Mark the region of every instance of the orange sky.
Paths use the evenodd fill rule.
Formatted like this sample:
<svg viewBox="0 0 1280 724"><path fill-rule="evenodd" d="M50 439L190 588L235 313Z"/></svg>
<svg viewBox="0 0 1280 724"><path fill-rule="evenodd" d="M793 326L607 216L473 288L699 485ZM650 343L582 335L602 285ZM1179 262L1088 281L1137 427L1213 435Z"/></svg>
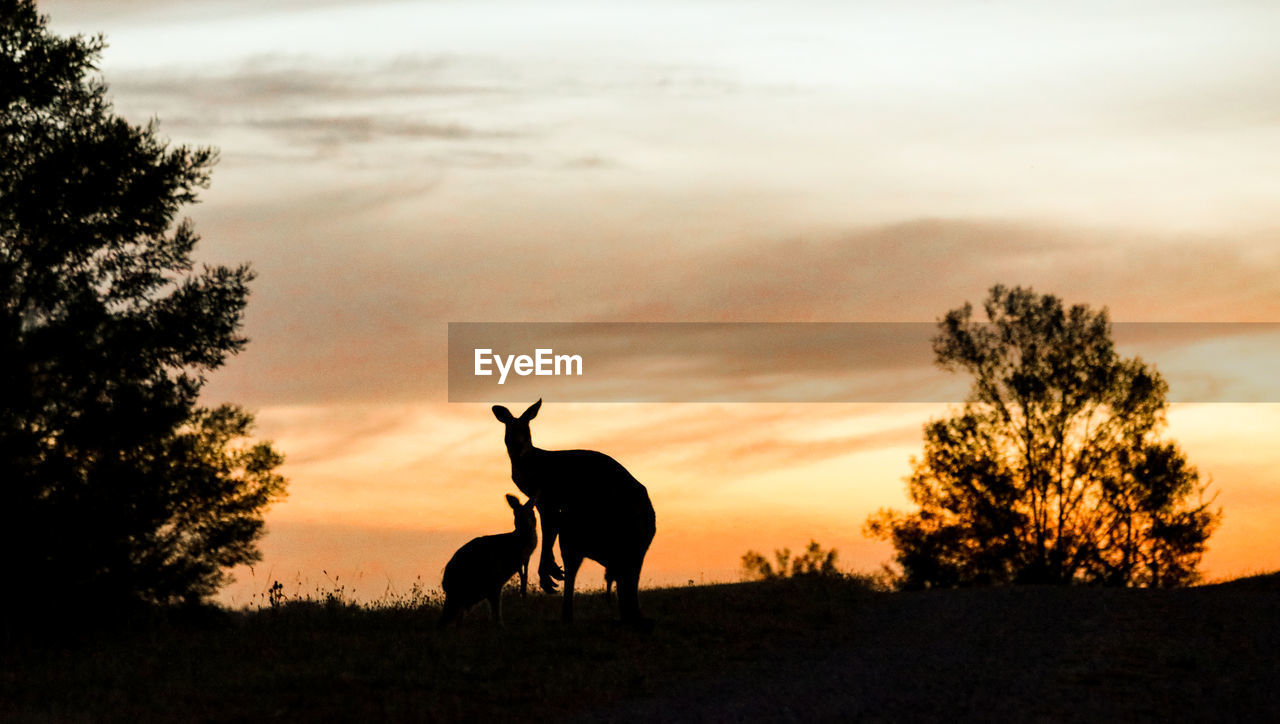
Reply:
<svg viewBox="0 0 1280 724"><path fill-rule="evenodd" d="M57 32L105 33L110 45L102 66L118 111L138 123L157 116L170 139L221 148L212 187L189 212L204 237L198 255L211 262L251 261L258 273L246 323L251 346L212 378L205 400L238 402L258 411L259 431L286 453L291 497L271 510L264 560L223 595L243 604L278 579L306 593L337 579L366 599L422 581L433 587L450 552L472 536L507 529L509 480L500 427L484 405L445 402L446 324L463 321L931 321L1000 282L1110 309L1114 321L1280 321L1280 177L1273 161L1280 144L1276 7L1247 1L1164 4L965 2L772 3L420 2L42 1ZM644 576L655 583L733 579L742 551L820 542L840 549L845 565L872 571L890 551L859 536L863 518L879 506L906 506L902 479L921 446L921 426L945 404L676 404L546 404L533 429L541 447L594 447L617 457L652 491L660 526ZM1204 563L1210 577L1280 568L1270 532L1280 524L1280 488L1271 441L1280 430L1274 403L1175 405L1168 431L1217 489L1226 516ZM1148 357L1177 385L1240 386L1242 347L1171 345ZM1269 358L1266 339L1249 349L1250 365Z"/></svg>

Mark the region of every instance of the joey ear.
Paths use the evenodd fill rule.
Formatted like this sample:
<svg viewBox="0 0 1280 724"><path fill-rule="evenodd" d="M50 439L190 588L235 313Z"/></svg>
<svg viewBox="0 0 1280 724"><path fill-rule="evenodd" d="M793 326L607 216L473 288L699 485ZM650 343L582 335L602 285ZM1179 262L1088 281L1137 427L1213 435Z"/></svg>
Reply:
<svg viewBox="0 0 1280 724"><path fill-rule="evenodd" d="M507 494L505 497L510 507L514 510L520 510L521 506L519 499L515 496L511 494Z"/></svg>
<svg viewBox="0 0 1280 724"><path fill-rule="evenodd" d="M520 418L521 421L529 421L536 417L542 403L542 399L540 399L523 412Z"/></svg>
<svg viewBox="0 0 1280 724"><path fill-rule="evenodd" d="M494 405L491 409L496 418L505 424L516 421L511 412L504 406L498 405Z"/></svg>

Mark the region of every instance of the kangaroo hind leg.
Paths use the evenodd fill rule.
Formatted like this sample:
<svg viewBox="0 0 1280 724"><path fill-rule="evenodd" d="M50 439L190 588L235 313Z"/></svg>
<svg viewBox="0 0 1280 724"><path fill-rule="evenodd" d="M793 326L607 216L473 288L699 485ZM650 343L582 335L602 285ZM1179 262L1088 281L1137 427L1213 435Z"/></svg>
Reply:
<svg viewBox="0 0 1280 724"><path fill-rule="evenodd" d="M573 619L573 600L576 578L584 558L582 554L574 552L566 552L562 545L561 552L564 568L564 588L562 606L562 620L566 623L571 623Z"/></svg>

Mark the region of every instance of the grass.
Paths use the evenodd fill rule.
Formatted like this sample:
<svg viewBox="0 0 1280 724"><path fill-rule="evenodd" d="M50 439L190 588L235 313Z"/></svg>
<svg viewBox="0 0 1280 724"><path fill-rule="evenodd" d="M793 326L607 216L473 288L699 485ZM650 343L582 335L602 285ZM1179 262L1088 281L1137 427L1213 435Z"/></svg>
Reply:
<svg viewBox="0 0 1280 724"><path fill-rule="evenodd" d="M601 594L580 596L573 626L560 625L558 596L508 597L505 629L494 628L482 603L454 630L435 631L438 601L419 593L360 608L333 594L240 612L202 610L152 613L111 628L48 635L12 627L0 656L0 720L306 720L319 718L446 721L562 719L592 720L1037 719L1052 720L1241 718L1280 713L1280 698L1271 682L1280 680L1280 586L1274 577L1245 586L1224 585L1175 591L1030 588L884 593L859 580L787 580L642 591L642 604L659 625L647 634L620 627Z"/></svg>

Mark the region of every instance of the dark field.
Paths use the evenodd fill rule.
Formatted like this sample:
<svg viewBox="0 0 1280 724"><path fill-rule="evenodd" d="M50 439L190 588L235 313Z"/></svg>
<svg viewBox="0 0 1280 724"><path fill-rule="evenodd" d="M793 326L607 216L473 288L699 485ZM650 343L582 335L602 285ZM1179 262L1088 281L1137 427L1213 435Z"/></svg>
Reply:
<svg viewBox="0 0 1280 724"><path fill-rule="evenodd" d="M855 581L798 580L642 591L642 605L659 623L650 634L620 628L599 595L581 596L574 626L558 623L558 597L508 598L505 630L493 628L482 603L454 630L435 632L436 607L399 605L367 610L337 603L296 603L252 613L194 612L136 617L110 629L46 637L10 620L0 660L0 720L454 720L722 720L811 721L815 720L1262 721L1280 718L1280 578L1272 575L1215 586L1174 591L1018 588L880 594Z"/></svg>

